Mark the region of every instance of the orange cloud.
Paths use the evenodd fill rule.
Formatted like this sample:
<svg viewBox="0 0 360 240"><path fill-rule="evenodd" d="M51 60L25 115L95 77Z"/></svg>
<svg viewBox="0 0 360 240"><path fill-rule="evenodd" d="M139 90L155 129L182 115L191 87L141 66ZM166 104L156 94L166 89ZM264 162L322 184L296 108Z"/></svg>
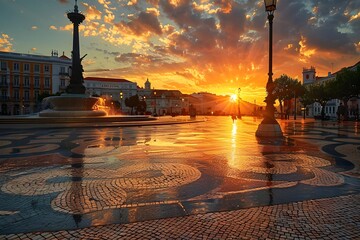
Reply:
<svg viewBox="0 0 360 240"><path fill-rule="evenodd" d="M139 83L144 82L147 77L154 79L153 86L167 88L176 87L184 93L190 93L196 91L207 91L219 94L232 94L240 87L242 91L242 97L261 104L266 94L265 87L268 76L268 27L267 18L262 1L202 0L177 0L161 1L157 0L135 1L122 1L121 12L110 10L110 1L98 0L104 9L97 10L97 15L103 18L91 18L91 21L84 22L82 31L85 36L97 36L118 49L116 54L99 49L113 68L109 71L96 73L111 77L125 77ZM309 64L315 65L319 74L328 68L329 61L337 62L347 56L351 59L340 64L353 64L353 53L360 50L359 38L350 31L343 34L338 32L336 14L328 15L327 6L319 2L311 3L295 0L290 2L281 1L282 12L276 12L274 21L273 66L274 79L285 73L293 77L301 76L301 68ZM348 17L338 16L343 21L342 25L356 32L358 20L354 12L349 11ZM99 69L110 68L104 64ZM295 7L297 14L292 14ZM96 64L100 64L101 60L97 60Z"/></svg>
<svg viewBox="0 0 360 240"><path fill-rule="evenodd" d="M12 52L13 50L13 44L11 42L13 39L9 37L9 35L2 33L0 39L0 51L8 52Z"/></svg>
<svg viewBox="0 0 360 240"><path fill-rule="evenodd" d="M308 58L315 54L316 50L317 49L312 49L307 46L307 41L305 37L301 36L301 40L299 41L300 49L299 48L300 56L300 61L304 62L306 63Z"/></svg>
<svg viewBox="0 0 360 240"><path fill-rule="evenodd" d="M82 3L82 4L86 9L84 13L86 16L86 21L96 20L100 20L102 17L102 13L95 7L97 6L92 6L86 3Z"/></svg>

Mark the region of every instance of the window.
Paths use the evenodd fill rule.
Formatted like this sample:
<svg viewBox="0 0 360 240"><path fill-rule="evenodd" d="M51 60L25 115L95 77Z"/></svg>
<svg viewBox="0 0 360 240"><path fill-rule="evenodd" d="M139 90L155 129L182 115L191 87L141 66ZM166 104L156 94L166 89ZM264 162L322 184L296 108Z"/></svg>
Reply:
<svg viewBox="0 0 360 240"><path fill-rule="evenodd" d="M1 94L2 92L2 100L7 100L7 90L2 90Z"/></svg>
<svg viewBox="0 0 360 240"><path fill-rule="evenodd" d="M45 65L44 68L44 72L49 72L50 70L50 69L49 65Z"/></svg>
<svg viewBox="0 0 360 240"><path fill-rule="evenodd" d="M19 75L14 75L13 85L14 87L18 87L20 84L20 79Z"/></svg>
<svg viewBox="0 0 360 240"><path fill-rule="evenodd" d="M2 86L6 86L7 84L7 76L6 75L2 75L1 78L1 84Z"/></svg>
<svg viewBox="0 0 360 240"><path fill-rule="evenodd" d="M3 62L2 60L1 65L1 70L7 70L7 62Z"/></svg>
<svg viewBox="0 0 360 240"><path fill-rule="evenodd" d="M65 80L63 79L60 80L60 85L61 87L65 87Z"/></svg>
<svg viewBox="0 0 360 240"><path fill-rule="evenodd" d="M24 93L24 100L28 101L30 99L30 95L28 90L25 90Z"/></svg>
<svg viewBox="0 0 360 240"><path fill-rule="evenodd" d="M30 83L29 76L24 76L24 87L29 87Z"/></svg>
<svg viewBox="0 0 360 240"><path fill-rule="evenodd" d="M51 78L47 77L45 79L45 87L48 88L50 87L50 79Z"/></svg>
<svg viewBox="0 0 360 240"><path fill-rule="evenodd" d="M14 66L13 71L19 71L19 63L15 62L13 66L13 68Z"/></svg>
<svg viewBox="0 0 360 240"><path fill-rule="evenodd" d="M37 76L35 76L34 79L34 87L40 87L40 78Z"/></svg>
<svg viewBox="0 0 360 240"><path fill-rule="evenodd" d="M37 91L34 91L34 95L35 101L38 101L39 95L39 91L35 90Z"/></svg>
<svg viewBox="0 0 360 240"><path fill-rule="evenodd" d="M14 97L13 95L14 99L15 100L19 100L20 99L19 90L18 89L14 89Z"/></svg>
<svg viewBox="0 0 360 240"><path fill-rule="evenodd" d="M35 64L34 67L34 71L36 72L40 72L40 65L39 64Z"/></svg>
<svg viewBox="0 0 360 240"><path fill-rule="evenodd" d="M24 70L25 72L29 72L30 70L30 65L27 63L25 63L24 66Z"/></svg>
<svg viewBox="0 0 360 240"><path fill-rule="evenodd" d="M65 74L66 73L65 68L63 65L61 68L60 66L60 74Z"/></svg>

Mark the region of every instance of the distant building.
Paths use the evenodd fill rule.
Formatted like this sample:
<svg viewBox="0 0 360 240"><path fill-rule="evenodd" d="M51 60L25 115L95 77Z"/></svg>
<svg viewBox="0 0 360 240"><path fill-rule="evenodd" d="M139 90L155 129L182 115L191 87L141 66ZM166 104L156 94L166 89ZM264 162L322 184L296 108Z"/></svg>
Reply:
<svg viewBox="0 0 360 240"><path fill-rule="evenodd" d="M63 92L69 80L68 70L71 65L71 60L63 54L63 55L59 57L57 51L52 51L51 56L47 56L28 54L5 52L0 52L0 60L1 64L0 75L0 114L5 115L14 115L34 113L39 111L41 106L38 100L38 96L45 93L52 94L59 92Z"/></svg>
<svg viewBox="0 0 360 240"><path fill-rule="evenodd" d="M138 94L137 89L137 84L128 80L124 79L107 78L93 77L86 77L84 80L84 84L86 88L86 93L93 96L98 96L103 98L109 101L119 101L121 110L128 113L131 110L125 106L125 99Z"/></svg>
<svg viewBox="0 0 360 240"><path fill-rule="evenodd" d="M320 77L316 76L316 72L315 67L312 67L308 68L303 68L303 85L318 84L322 84L327 82L328 81L335 80L337 75L341 70L338 71L334 73L328 72L327 76ZM339 106L341 101L337 99L333 99L328 101L325 107L325 115L330 117L331 118L336 118L337 116L336 114L338 106ZM319 116L321 113L322 108L320 104L318 103L313 103L307 107L307 115L310 117ZM348 104L349 109L354 108L358 103L359 105L359 100L356 98L350 100ZM355 71L360 64L360 62L346 68L352 71Z"/></svg>
<svg viewBox="0 0 360 240"><path fill-rule="evenodd" d="M315 82L316 78L316 72L315 67L311 66L310 68L303 68L303 85L305 85L310 84Z"/></svg>

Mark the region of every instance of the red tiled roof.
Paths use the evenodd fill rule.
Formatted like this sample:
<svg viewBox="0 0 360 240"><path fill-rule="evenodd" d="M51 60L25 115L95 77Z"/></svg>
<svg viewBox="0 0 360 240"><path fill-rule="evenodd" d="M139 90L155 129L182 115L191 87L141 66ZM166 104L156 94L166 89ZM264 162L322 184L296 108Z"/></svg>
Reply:
<svg viewBox="0 0 360 240"><path fill-rule="evenodd" d="M108 82L130 82L131 84L131 81L124 79L120 79L108 78L92 77L88 77L84 78L84 81L93 81Z"/></svg>

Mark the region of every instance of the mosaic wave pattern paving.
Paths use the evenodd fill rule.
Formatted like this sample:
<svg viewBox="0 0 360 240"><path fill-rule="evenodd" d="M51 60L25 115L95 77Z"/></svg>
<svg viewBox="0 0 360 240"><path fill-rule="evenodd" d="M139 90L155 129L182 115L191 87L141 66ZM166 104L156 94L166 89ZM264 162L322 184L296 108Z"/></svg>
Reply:
<svg viewBox="0 0 360 240"><path fill-rule="evenodd" d="M259 123L250 118L245 118L232 123L231 119L223 117L215 117L204 123L163 126L129 127L125 128L100 128L23 130L19 132L12 130L5 131L0 138L0 233L5 234L41 231L70 230L85 227L118 223L128 223L146 220L165 218L274 205L356 194L360 192L359 156L360 142L356 124L339 126L328 123L327 127L317 123L285 122L281 123L287 137L281 141L261 140L255 138L254 133Z"/></svg>

